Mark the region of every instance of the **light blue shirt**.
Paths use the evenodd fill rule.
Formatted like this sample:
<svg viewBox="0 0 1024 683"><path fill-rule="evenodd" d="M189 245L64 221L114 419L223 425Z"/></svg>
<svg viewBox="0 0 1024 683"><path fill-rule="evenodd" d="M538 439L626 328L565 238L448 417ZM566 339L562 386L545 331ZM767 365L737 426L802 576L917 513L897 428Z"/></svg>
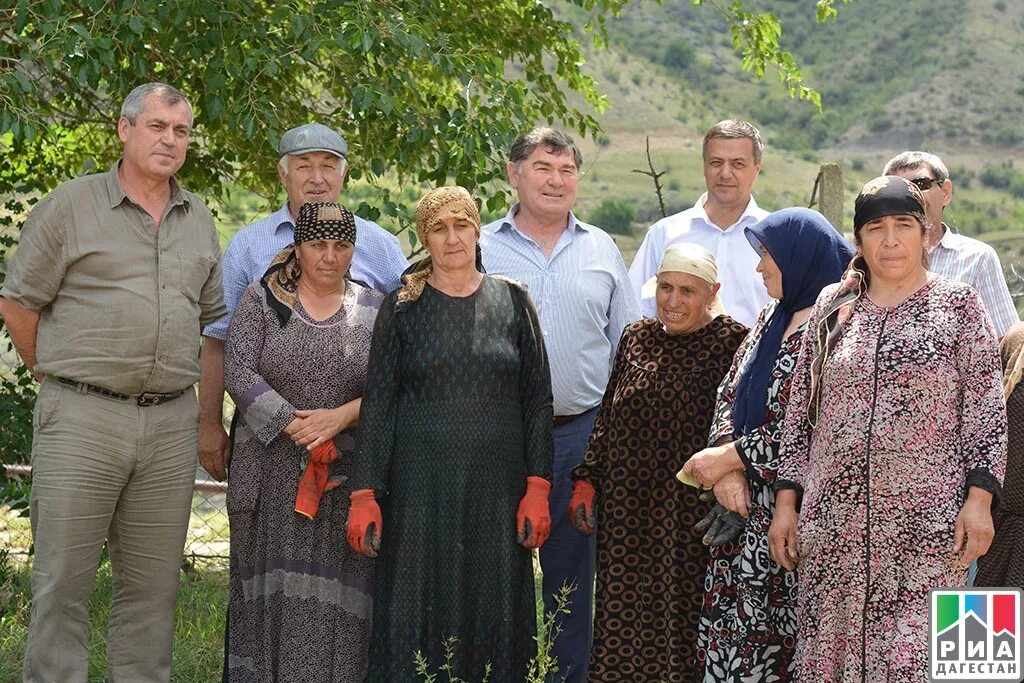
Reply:
<svg viewBox="0 0 1024 683"><path fill-rule="evenodd" d="M998 256L993 247L981 241L955 233L947 225L941 224L945 234L929 255L929 270L948 279L964 282L972 286L982 298L983 303L993 322L997 337L1003 337L1014 323L1020 321L1008 288Z"/></svg>
<svg viewBox="0 0 1024 683"><path fill-rule="evenodd" d="M484 265L489 274L502 275L525 283L538 313L551 369L555 415L576 415L599 405L604 394L618 342L624 327L640 318L638 299L632 288L622 257L615 243L603 230L579 221L570 211L568 226L561 234L549 259L537 243L516 226L514 217L519 208L517 203L505 217L484 227L481 236L481 247Z"/></svg>
<svg viewBox="0 0 1024 683"><path fill-rule="evenodd" d="M262 277L274 257L293 241L294 222L286 203L279 211L242 229L235 234L224 253L223 264L223 278L224 300L228 310L228 314L203 329L204 336L225 340L231 317L239 300L248 286ZM356 244L350 269L351 277L383 293L389 293L401 285L401 273L409 266L396 237L374 222L356 216Z"/></svg>

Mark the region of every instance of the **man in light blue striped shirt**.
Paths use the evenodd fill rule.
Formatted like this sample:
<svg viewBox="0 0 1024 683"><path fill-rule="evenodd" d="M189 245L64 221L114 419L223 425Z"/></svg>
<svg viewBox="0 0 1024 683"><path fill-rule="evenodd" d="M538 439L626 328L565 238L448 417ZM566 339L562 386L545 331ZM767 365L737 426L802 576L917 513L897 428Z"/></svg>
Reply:
<svg viewBox="0 0 1024 683"><path fill-rule="evenodd" d="M991 246L979 240L952 232L948 225L942 221L944 209L951 201L953 186L947 167L937 155L919 151L906 151L893 158L884 166L883 174L901 176L918 186L926 200L926 219L930 229L929 270L945 278L969 284L977 291L994 325L997 336L1001 339L1013 324L1020 320L1009 291L998 256Z"/></svg>
<svg viewBox="0 0 1024 683"><path fill-rule="evenodd" d="M511 149L507 176L519 199L504 218L482 228L481 247L486 272L506 276L525 283L539 316L551 368L554 411L554 476L550 499L552 534L540 551L545 611L554 612L554 594L565 584L578 586L571 598L570 615L558 621L560 632L552 650L559 664L559 676L572 683L586 681L592 633L592 594L595 564L595 536L581 536L570 525L567 512L572 486L570 470L581 463L598 408L604 393L619 338L625 326L640 318L639 304L617 245L603 230L579 221L573 213L582 156L572 137L548 128L537 128L517 138Z"/></svg>
<svg viewBox="0 0 1024 683"><path fill-rule="evenodd" d="M223 345L234 309L247 287L261 278L275 255L292 242L295 219L302 204L315 201L337 202L348 170L346 142L338 133L319 123L310 123L289 130L282 136L279 147L278 174L288 196L287 203L275 213L242 229L234 235L225 252L223 262L223 288L228 314L203 329L204 342L201 354L199 458L205 470L217 480L225 480L230 452L227 436L222 426L223 376ZM359 280L380 291L387 293L400 286L400 276L408 264L397 238L376 223L356 217L357 238L350 271L352 279Z"/></svg>

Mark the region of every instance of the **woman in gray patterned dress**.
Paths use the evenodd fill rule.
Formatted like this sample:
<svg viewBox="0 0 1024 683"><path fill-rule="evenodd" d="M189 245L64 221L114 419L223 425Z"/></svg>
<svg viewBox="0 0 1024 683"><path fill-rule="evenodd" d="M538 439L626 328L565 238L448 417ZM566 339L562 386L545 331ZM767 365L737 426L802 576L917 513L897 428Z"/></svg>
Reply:
<svg viewBox="0 0 1024 683"><path fill-rule="evenodd" d="M280 252L262 279L247 289L233 316L225 352L225 383L240 412L230 470L227 503L231 528L228 678L233 683L362 681L365 675L372 608L372 561L349 550L345 541L349 487L345 484L353 466L354 428L358 423L372 329L383 295L346 279L355 243L355 221L351 213L333 202L302 205L295 229L295 245Z"/></svg>

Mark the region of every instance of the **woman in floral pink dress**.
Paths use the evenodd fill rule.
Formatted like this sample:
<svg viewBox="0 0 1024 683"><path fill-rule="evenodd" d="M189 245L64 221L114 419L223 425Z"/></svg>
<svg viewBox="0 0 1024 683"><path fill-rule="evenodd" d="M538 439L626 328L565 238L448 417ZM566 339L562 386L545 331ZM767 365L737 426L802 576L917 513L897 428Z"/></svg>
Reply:
<svg viewBox="0 0 1024 683"><path fill-rule="evenodd" d="M856 200L854 221L858 255L846 281L823 290L811 315L794 376L784 426L775 513L769 535L772 557L788 568L799 567L797 679L808 683L923 681L927 672L929 588L965 584L968 563L986 552L994 533L990 508L999 491L1006 458L1006 418L997 345L992 325L976 292L967 285L939 278L926 270L924 198L917 186L901 178L886 176L869 181Z"/></svg>

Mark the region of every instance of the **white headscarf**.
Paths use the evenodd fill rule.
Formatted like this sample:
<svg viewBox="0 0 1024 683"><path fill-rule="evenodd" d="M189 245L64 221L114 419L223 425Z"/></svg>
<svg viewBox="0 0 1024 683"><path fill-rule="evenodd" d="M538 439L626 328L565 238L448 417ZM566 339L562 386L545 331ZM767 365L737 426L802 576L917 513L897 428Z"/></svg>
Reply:
<svg viewBox="0 0 1024 683"><path fill-rule="evenodd" d="M701 246L690 243L679 243L670 246L666 249L655 275L644 284L641 290L641 298L651 298L655 296L657 285L657 276L664 272L679 272L696 276L711 285L717 284L717 264L713 255ZM726 314L725 310L717 293L711 303L709 310L713 318Z"/></svg>

